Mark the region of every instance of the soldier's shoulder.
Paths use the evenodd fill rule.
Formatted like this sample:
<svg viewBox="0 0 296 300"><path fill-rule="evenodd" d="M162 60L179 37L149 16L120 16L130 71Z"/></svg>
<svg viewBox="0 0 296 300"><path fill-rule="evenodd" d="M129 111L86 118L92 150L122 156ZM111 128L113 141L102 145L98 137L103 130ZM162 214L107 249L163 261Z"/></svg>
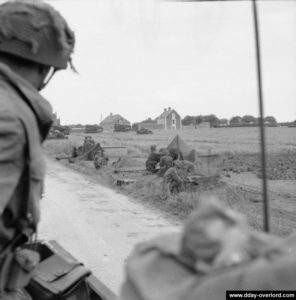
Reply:
<svg viewBox="0 0 296 300"><path fill-rule="evenodd" d="M26 96L21 89L15 88L9 83L5 80L3 80L0 76L0 105L11 113L13 113L16 115L20 115L20 112L30 111L32 115L33 113L32 109L30 109L30 105L28 105L27 101L23 101L26 97Z"/></svg>
<svg viewBox="0 0 296 300"><path fill-rule="evenodd" d="M15 101L14 101L17 96L11 89L0 81L0 126L3 131L5 129L4 125L10 126L10 129L14 131L19 130L21 126L21 122L19 116L19 112L16 105L15 106Z"/></svg>
<svg viewBox="0 0 296 300"><path fill-rule="evenodd" d="M4 81L0 80L0 112L3 113L7 113L11 115L15 114L16 116L16 108L14 103L14 99L16 96L12 89L7 85Z"/></svg>

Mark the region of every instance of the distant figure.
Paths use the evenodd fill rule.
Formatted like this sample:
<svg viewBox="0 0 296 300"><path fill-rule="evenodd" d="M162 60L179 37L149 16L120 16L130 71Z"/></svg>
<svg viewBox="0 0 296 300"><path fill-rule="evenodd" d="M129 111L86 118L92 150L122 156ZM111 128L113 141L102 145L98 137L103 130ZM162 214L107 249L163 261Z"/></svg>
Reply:
<svg viewBox="0 0 296 300"><path fill-rule="evenodd" d="M169 150L169 154L172 158L174 161L178 159L179 157L179 152L176 148L172 148L170 149Z"/></svg>
<svg viewBox="0 0 296 300"><path fill-rule="evenodd" d="M95 143L94 139L90 136L85 136L84 142L83 145L83 149L84 159L89 161L94 159L94 154L92 150L94 148L95 144Z"/></svg>
<svg viewBox="0 0 296 300"><path fill-rule="evenodd" d="M100 147L96 152L96 153L94 157L94 165L96 169L100 169L105 166L107 166L109 159L104 154L104 150Z"/></svg>
<svg viewBox="0 0 296 300"><path fill-rule="evenodd" d="M185 182L187 179L186 173L183 168L182 164L179 163L179 161L175 161L174 166L173 166L166 171L164 175L163 182L164 187L167 187L169 193L173 195L179 193L185 189Z"/></svg>
<svg viewBox="0 0 296 300"><path fill-rule="evenodd" d="M147 160L145 164L146 168L147 171L152 173L156 173L157 171L156 167L160 160L160 157L158 153L156 153L156 145L151 145L150 149L150 153Z"/></svg>
<svg viewBox="0 0 296 300"><path fill-rule="evenodd" d="M158 176L163 177L165 173L169 168L173 167L173 158L171 156L167 155L160 157L159 168L160 166L160 168L157 174Z"/></svg>
<svg viewBox="0 0 296 300"><path fill-rule="evenodd" d="M168 150L166 149L162 149L162 151L160 154L164 155L160 157L159 167L160 167L159 171L158 172L158 176L163 177L166 171L170 168L174 166L174 161L176 161L177 160L179 156L178 154L178 150L174 148L172 148Z"/></svg>
<svg viewBox="0 0 296 300"><path fill-rule="evenodd" d="M72 158L74 158L78 157L78 152L77 147L73 147L72 154Z"/></svg>
<svg viewBox="0 0 296 300"><path fill-rule="evenodd" d="M151 153L156 152L156 145L151 145L150 147L150 151Z"/></svg>
<svg viewBox="0 0 296 300"><path fill-rule="evenodd" d="M195 169L193 164L191 162L180 160L175 160L172 167L171 167L165 172L163 180L163 186L167 188L169 193L172 194L177 194L185 190L186 186L186 183L190 182L189 176L193 174Z"/></svg>

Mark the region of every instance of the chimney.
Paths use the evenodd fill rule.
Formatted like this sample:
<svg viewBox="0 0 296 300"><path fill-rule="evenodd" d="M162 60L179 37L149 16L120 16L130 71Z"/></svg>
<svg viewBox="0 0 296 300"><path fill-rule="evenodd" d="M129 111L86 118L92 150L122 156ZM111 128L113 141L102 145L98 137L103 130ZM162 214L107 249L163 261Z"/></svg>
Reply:
<svg viewBox="0 0 296 300"><path fill-rule="evenodd" d="M164 112L167 112L167 109L165 107Z"/></svg>
<svg viewBox="0 0 296 300"><path fill-rule="evenodd" d="M171 107L168 107L168 111L171 111Z"/></svg>
<svg viewBox="0 0 296 300"><path fill-rule="evenodd" d="M110 116L112 116L112 113L110 113Z"/></svg>

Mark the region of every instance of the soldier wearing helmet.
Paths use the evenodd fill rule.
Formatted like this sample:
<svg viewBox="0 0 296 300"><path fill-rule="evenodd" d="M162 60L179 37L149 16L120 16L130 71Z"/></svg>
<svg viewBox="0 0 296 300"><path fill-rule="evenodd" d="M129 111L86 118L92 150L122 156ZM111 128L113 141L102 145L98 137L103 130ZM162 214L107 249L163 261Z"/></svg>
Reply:
<svg viewBox="0 0 296 300"><path fill-rule="evenodd" d="M67 24L64 18L52 7L45 3L31 0L7 2L0 5L0 196L0 299L30 299L22 291L22 287L15 284L15 279L11 274L12 258L20 245L35 232L39 219L39 201L42 195L44 174L44 162L42 154L41 145L47 135L52 123L52 110L50 104L38 93L49 81L56 71L72 67L71 58L75 42L74 34Z"/></svg>

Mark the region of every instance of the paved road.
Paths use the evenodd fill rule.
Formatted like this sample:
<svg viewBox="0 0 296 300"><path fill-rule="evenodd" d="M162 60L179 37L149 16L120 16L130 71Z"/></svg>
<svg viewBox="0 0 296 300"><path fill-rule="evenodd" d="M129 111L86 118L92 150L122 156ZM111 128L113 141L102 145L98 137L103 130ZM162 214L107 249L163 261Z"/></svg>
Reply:
<svg viewBox="0 0 296 300"><path fill-rule="evenodd" d="M156 212L144 207L140 204L103 186L89 178L70 169L54 161L48 160L48 170L46 179L45 196L41 203L42 219L39 229L39 237L46 239L53 239L57 241L72 254L92 269L93 273L115 292L118 293L124 274L124 264L127 257L136 243L153 237L161 233L179 230L179 224L164 218Z"/></svg>

